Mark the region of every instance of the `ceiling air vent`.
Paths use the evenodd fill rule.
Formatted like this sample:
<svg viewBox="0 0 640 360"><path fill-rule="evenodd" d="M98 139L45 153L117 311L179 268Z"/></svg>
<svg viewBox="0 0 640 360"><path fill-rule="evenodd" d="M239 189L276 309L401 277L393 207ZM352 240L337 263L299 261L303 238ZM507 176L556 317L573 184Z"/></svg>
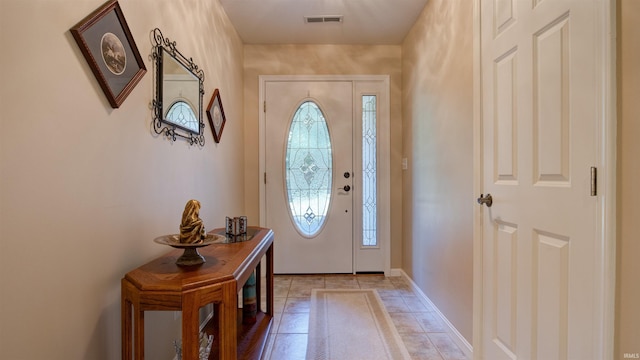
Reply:
<svg viewBox="0 0 640 360"><path fill-rule="evenodd" d="M306 16L304 17L305 21L305 23L341 23L343 22L343 18L342 14L337 16Z"/></svg>

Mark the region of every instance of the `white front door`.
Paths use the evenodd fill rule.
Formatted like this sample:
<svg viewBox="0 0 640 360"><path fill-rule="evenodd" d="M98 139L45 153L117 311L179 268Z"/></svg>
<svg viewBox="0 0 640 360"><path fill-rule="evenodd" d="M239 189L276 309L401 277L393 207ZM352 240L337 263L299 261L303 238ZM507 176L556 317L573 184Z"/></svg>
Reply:
<svg viewBox="0 0 640 360"><path fill-rule="evenodd" d="M482 191L492 195L493 205L483 209L482 308L482 359L597 359L603 355L603 275L602 196L591 196L591 167L600 164L602 149L600 141L604 100L602 78L607 69L601 60L601 43L606 35L601 15L603 1L549 0L545 1L481 0L482 162Z"/></svg>
<svg viewBox="0 0 640 360"><path fill-rule="evenodd" d="M266 226L274 230L276 237L274 245L274 272L279 273L353 273L353 245L352 238L353 211L352 207L353 181L352 141L353 137L353 86L351 81L300 81L266 82L265 89L266 110L265 114Z"/></svg>

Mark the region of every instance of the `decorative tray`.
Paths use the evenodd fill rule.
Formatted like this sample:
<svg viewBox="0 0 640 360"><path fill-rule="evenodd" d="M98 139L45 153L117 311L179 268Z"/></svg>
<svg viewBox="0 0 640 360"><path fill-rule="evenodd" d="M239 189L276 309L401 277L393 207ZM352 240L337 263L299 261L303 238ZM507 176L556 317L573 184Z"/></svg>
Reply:
<svg viewBox="0 0 640 360"><path fill-rule="evenodd" d="M156 243L169 246L180 249L184 249L184 253L177 259L176 264L179 266L192 266L199 265L206 262L205 258L197 252L197 248L204 247L216 243L224 243L227 239L225 236L216 234L207 234L203 241L198 243L180 243L178 234L171 234L158 237L154 239Z"/></svg>

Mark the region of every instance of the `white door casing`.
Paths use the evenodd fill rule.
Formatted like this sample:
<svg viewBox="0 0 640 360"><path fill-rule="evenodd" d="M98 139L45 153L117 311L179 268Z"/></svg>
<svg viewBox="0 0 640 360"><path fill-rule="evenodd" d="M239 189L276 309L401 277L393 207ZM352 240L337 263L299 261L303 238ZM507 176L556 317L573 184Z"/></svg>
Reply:
<svg viewBox="0 0 640 360"><path fill-rule="evenodd" d="M303 83L313 84L323 83L327 85L347 82L351 84L353 93L352 100L354 108L349 110L349 115L354 117L352 139L340 141L353 147L352 177L348 179L343 178L344 171L336 168L333 183L335 190L347 184L353 187L349 194L354 200L352 209L349 213L353 215L353 229L347 237L338 236L347 240L351 247L348 251L341 251L341 246L319 247L326 250L325 256L317 251L310 251L300 248L296 250L283 242L276 242L275 248L284 247L281 254L289 253L288 257L278 260L278 251L273 251L276 258L276 272L288 272L292 273L382 271L388 275L390 271L390 191L389 160L390 156L389 141L389 81L388 76L373 75L337 76L310 75L312 76L267 75L259 77L260 89L259 100L260 108L260 174L267 173L267 185L260 178L260 204L261 226L271 226L274 216L268 200L274 193L271 187L283 181L272 176L274 170L273 161L266 159L270 156L267 147L274 137L268 133L273 131L268 120L275 115L272 101L266 101L270 96L267 88L274 89L273 84L281 84L283 89L293 84L292 89L302 86L298 91L298 104L305 98L314 98L313 94L304 89ZM377 229L378 245L374 247L360 247L362 239L362 194L361 189L362 159L360 155L362 143L362 95L376 95L378 116L377 125L377 188L378 222ZM322 269L322 265L313 265L313 260L298 261L296 267L285 266L279 269L277 263L289 262L291 258L304 259L305 254L320 259L324 257L331 260ZM339 253L352 255L351 267L348 271L344 271L342 265L336 265L334 260L340 258ZM324 90L335 99L346 97L331 90ZM276 95L276 103L285 103L282 95ZM276 231L276 238L290 237ZM287 214L283 211L277 211L284 216L275 215L283 220ZM278 150L280 158L284 157L283 150ZM327 230L344 233L344 225L341 230ZM336 131L330 129L332 138ZM344 157L344 151L340 151L339 156ZM262 111L266 103L268 111Z"/></svg>
<svg viewBox="0 0 640 360"><path fill-rule="evenodd" d="M612 186L613 169L611 159L615 146L611 125L611 50L609 1L515 1L478 1L476 11L480 12L476 30L480 32L476 50L479 73L476 112L480 114L476 130L478 158L476 189L493 197L493 207L477 209L476 224L481 230L475 232L474 301L474 355L480 359L561 359L610 358L612 346L613 260L613 225L609 217L613 211ZM601 169L601 180L597 185L598 195L591 196L591 166Z"/></svg>

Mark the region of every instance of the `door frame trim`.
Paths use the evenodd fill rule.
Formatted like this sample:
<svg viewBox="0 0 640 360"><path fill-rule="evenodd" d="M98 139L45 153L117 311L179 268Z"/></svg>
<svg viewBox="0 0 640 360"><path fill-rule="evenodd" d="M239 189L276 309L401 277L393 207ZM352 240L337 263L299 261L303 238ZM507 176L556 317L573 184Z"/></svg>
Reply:
<svg viewBox="0 0 640 360"><path fill-rule="evenodd" d="M349 81L355 84L357 82L372 81L383 82L389 92L390 79L388 75L259 75L258 103L259 125L259 195L260 225L265 227L266 213L266 192L263 176L265 172L266 138L264 102L266 97L266 82L305 81ZM390 208L391 204L390 189L391 174L390 169L390 113L380 118L378 139L379 143L378 168L378 196L378 227L379 239L384 259L384 276L391 276L391 217ZM352 264L354 274L356 267L355 243ZM389 96L386 101L390 101Z"/></svg>
<svg viewBox="0 0 640 360"><path fill-rule="evenodd" d="M482 148L483 144L482 137L482 85L481 39L481 25L480 16L481 0L474 0L473 5L473 195L481 194L483 186L482 175ZM483 254L482 246L483 240L483 209L478 206L473 206L473 311L472 347L474 359L482 359L484 351L482 346L483 334Z"/></svg>
<svg viewBox="0 0 640 360"><path fill-rule="evenodd" d="M599 130L597 142L598 158L595 165L599 168L598 173L602 175L598 182L598 214L597 235L598 244L602 252L598 262L600 268L597 288L601 297L602 313L596 324L593 341L598 344L600 354L597 358L612 359L615 351L615 336L616 236L616 162L617 146L616 81L616 0L600 0L599 26L602 30L599 46L601 56L598 60L602 71L600 79L601 102L599 106L600 117L598 126ZM481 28L480 9L482 0L474 0L473 7L473 91L474 95L473 108L473 149L474 175L473 188L476 195L482 194L482 157L483 141L482 137ZM474 206L473 215L473 340L473 359L483 359L483 300L483 259L482 255L483 235L483 207Z"/></svg>

